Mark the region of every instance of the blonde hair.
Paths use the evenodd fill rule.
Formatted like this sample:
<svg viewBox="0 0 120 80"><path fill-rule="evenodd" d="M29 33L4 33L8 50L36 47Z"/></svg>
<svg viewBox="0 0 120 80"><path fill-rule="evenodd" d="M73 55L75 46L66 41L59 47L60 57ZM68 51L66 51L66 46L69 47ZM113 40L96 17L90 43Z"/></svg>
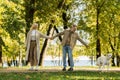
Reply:
<svg viewBox="0 0 120 80"><path fill-rule="evenodd" d="M37 23L33 23L31 27L31 30L36 29L38 28L38 24Z"/></svg>

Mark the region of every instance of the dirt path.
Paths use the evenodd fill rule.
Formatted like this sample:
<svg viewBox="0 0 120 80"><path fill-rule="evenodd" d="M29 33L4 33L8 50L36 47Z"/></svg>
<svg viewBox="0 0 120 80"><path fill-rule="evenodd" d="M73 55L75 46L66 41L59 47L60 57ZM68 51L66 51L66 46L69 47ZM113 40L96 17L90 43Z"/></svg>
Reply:
<svg viewBox="0 0 120 80"><path fill-rule="evenodd" d="M62 68L60 67L57 68L57 67L41 68L39 68L38 71L33 70L31 71L27 69L29 68L17 68L13 67L11 68L0 68L0 73L5 72L9 72L7 73L12 72L18 72L16 73L22 72L26 72L24 73L31 72L61 72L62 70ZM96 68L91 68L87 67L89 68L85 67L77 67L79 68L74 68L74 71L100 71ZM119 71L120 73L120 68L110 68L109 71L106 70L106 69L102 71L106 71L104 72L108 71L106 72L110 72L113 71L111 72Z"/></svg>

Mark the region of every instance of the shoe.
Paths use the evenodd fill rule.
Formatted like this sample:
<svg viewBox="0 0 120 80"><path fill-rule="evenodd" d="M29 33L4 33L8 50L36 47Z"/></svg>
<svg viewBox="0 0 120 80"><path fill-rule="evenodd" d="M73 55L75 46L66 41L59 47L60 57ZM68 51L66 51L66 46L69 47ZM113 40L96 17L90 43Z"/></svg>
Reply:
<svg viewBox="0 0 120 80"><path fill-rule="evenodd" d="M68 71L73 71L73 68L69 68Z"/></svg>
<svg viewBox="0 0 120 80"><path fill-rule="evenodd" d="M63 68L62 71L66 71L66 68Z"/></svg>
<svg viewBox="0 0 120 80"><path fill-rule="evenodd" d="M29 69L28 70L32 71L33 69L33 67L32 67Z"/></svg>
<svg viewBox="0 0 120 80"><path fill-rule="evenodd" d="M38 71L38 64L35 69L35 71Z"/></svg>
<svg viewBox="0 0 120 80"><path fill-rule="evenodd" d="M38 71L38 69L35 69L35 71Z"/></svg>
<svg viewBox="0 0 120 80"><path fill-rule="evenodd" d="M38 71L38 67L37 67L33 70Z"/></svg>

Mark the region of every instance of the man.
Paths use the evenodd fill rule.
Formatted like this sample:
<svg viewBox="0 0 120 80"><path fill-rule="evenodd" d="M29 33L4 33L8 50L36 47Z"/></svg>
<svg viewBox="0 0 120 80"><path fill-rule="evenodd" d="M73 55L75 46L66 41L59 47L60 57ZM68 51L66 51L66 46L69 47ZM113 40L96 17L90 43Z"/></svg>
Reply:
<svg viewBox="0 0 120 80"><path fill-rule="evenodd" d="M54 36L53 35L53 39L56 37L63 35L62 46L63 46L62 50L63 54L63 67L65 67L61 70L66 71L66 55L68 52L68 55L70 63L70 69L69 67L68 71L73 71L74 63L73 62L72 51L75 45L77 40L78 40L87 47L86 43L81 39L80 39L78 35L75 31L77 30L77 26L76 25L72 25L72 26L68 31L67 29L64 31L59 33Z"/></svg>

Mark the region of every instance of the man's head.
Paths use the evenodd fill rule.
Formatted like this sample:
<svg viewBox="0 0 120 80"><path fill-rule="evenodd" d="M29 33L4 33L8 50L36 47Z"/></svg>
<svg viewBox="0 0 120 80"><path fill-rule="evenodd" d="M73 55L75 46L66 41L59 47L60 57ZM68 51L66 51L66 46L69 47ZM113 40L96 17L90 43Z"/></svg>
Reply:
<svg viewBox="0 0 120 80"><path fill-rule="evenodd" d="M71 29L69 29L73 32L75 32L77 29L77 25L72 25Z"/></svg>

